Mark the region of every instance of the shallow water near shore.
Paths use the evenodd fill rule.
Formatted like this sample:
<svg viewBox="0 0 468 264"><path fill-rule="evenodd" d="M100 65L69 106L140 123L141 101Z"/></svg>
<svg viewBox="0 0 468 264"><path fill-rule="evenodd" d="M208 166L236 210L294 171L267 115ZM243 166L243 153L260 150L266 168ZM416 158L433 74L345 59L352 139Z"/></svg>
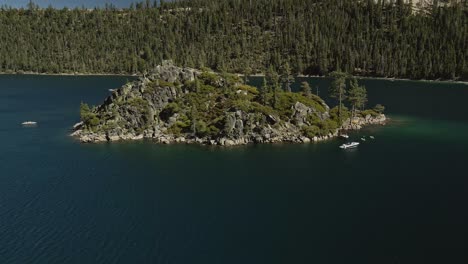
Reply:
<svg viewBox="0 0 468 264"><path fill-rule="evenodd" d="M356 149L343 151L337 147L344 142L338 139L323 143L298 145L287 144L246 146L229 148L180 145L158 145L147 141L110 144L81 144L68 136L70 127L77 122L80 101L98 105L109 94L108 89L117 88L126 81L126 77L19 76L1 75L0 84L0 263L242 263L467 263L468 214L465 209L468 199L466 169L468 158L468 86L461 84L402 81L362 80L368 89L370 104L383 103L391 120L386 126L372 126L350 134L354 141L365 135L368 139ZM318 85L320 95L326 96L327 78L306 78L314 88ZM38 121L38 127L22 127L20 123L27 120ZM259 83L261 78L252 78L252 83Z"/></svg>

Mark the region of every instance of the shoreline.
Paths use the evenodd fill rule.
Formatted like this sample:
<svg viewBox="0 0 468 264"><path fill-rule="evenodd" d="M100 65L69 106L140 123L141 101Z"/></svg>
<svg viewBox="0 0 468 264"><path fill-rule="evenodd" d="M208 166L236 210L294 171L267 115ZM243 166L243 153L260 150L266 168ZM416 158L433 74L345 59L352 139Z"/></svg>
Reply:
<svg viewBox="0 0 468 264"><path fill-rule="evenodd" d="M0 75L20 75L41 76L108 76L129 77L137 77L141 75L135 74L123 74L103 73L49 73L29 72L0 72Z"/></svg>
<svg viewBox="0 0 468 264"><path fill-rule="evenodd" d="M413 79L397 78L379 77L356 76L355 76L358 79L370 79L377 80L396 81L411 81L420 82L439 83L446 83L463 84L468 85L468 79L467 81L451 80L438 80L440 79L435 80L421 79L417 80Z"/></svg>
<svg viewBox="0 0 468 264"><path fill-rule="evenodd" d="M28 72L0 72L0 75L19 75L42 76L106 76L129 77L138 77L143 75L137 74L127 74L105 73L50 73ZM464 81L456 80L442 80L438 79L434 80L426 79L411 79L405 78L383 77L377 77L361 76L357 75L353 77L355 77L358 79L379 80L390 81L413 81L418 82L441 83L446 83L461 84L468 85L468 80ZM312 75L303 75L301 74L294 77L299 78L329 78L328 76ZM266 75L262 73L256 73L258 74L249 75L249 77L265 77ZM237 73L236 75L243 77L243 74Z"/></svg>
<svg viewBox="0 0 468 264"><path fill-rule="evenodd" d="M302 135L287 135L282 137L278 135L276 136L263 138L246 136L239 138L232 138L224 136L220 136L216 138L190 136L189 134L177 135L161 133L156 133L153 131L145 131L140 134L131 133L127 134L111 136L106 133L97 133L82 130L83 123L81 122L74 125L70 136L82 143L92 144L136 141L146 140L153 143L166 145L179 144L191 144L205 146L211 146L230 147L246 145L273 144L303 144L318 143L340 138L340 131L350 132L355 131L359 131L364 128L370 126L385 126L391 119L382 114L376 117L358 117L350 118L344 122L341 127L326 135L310 137Z"/></svg>
<svg viewBox="0 0 468 264"><path fill-rule="evenodd" d="M356 75L352 77L356 77L358 79L382 80L389 81L411 81L420 82L441 83L448 83L463 84L468 85L468 80L464 81L456 80L444 80L436 79L438 80L422 79L411 79L405 78L383 77L376 77L362 76ZM329 78L328 76L312 75L303 75L301 74L294 77L299 78ZM265 77L266 75L262 73L257 73L259 74L249 75L249 77ZM242 74L236 74L239 76L245 76Z"/></svg>

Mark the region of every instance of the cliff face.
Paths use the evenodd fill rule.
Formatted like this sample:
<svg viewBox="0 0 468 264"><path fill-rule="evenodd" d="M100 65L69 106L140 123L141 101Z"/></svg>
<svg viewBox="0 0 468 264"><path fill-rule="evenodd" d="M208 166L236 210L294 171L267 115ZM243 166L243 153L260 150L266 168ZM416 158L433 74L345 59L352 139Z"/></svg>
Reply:
<svg viewBox="0 0 468 264"><path fill-rule="evenodd" d="M298 93L274 92L259 93L257 89L243 84L237 76L198 71L194 69L177 67L166 61L151 73L135 82L127 84L116 90L105 100L103 104L92 109L82 108L82 122L74 126L73 136L78 137L81 142L96 142L149 139L162 143L195 143L226 146L253 143L293 142L303 142L318 141L337 136L339 127L330 108L319 97L313 96L306 97ZM342 125L349 129L357 129L366 124L380 124L385 122L385 115L371 116L347 119ZM274 103L275 107L270 106L266 101Z"/></svg>

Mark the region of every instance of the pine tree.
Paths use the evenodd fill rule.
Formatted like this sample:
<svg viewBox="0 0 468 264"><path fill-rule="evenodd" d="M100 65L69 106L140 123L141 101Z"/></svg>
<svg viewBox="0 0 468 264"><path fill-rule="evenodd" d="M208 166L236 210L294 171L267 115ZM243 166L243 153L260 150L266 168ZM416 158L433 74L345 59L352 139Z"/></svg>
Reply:
<svg viewBox="0 0 468 264"><path fill-rule="evenodd" d="M287 92L291 92L291 85L294 81L294 77L292 75L290 66L288 62L286 62L283 67L282 70L281 80L283 84L284 90Z"/></svg>
<svg viewBox="0 0 468 264"><path fill-rule="evenodd" d="M279 80L279 76L277 72L274 70L273 66L270 66L268 70L267 75L269 86L270 89L273 94L272 99L271 105L274 109L275 108L277 107L278 95L280 88Z"/></svg>
<svg viewBox="0 0 468 264"><path fill-rule="evenodd" d="M301 85L301 90L304 96L305 96L309 98L313 95L312 94L311 88L308 82L302 82Z"/></svg>
<svg viewBox="0 0 468 264"><path fill-rule="evenodd" d="M129 8L117 9L111 4L102 9L57 10L53 8L41 8L31 2L26 9L0 8L0 70L17 72L26 71L68 73L77 72L86 73L140 74L145 70L150 71L164 59L172 59L179 66L200 67L204 66L221 71L241 73L250 71L266 73L264 65L270 65L276 70L281 69L281 85L288 92L286 62L291 63L290 75L305 74L328 75L330 71L342 71L357 75L426 79L468 79L468 25L467 6L453 1L441 1L420 12L412 12L410 5L401 0L383 1L340 0L314 1L312 6L309 1L273 0L238 0L156 1L144 1Z"/></svg>
<svg viewBox="0 0 468 264"><path fill-rule="evenodd" d="M333 72L329 75L333 78L329 91L330 97L337 99L339 104L339 117L340 125L342 122L342 111L343 101L345 101L347 97L347 91L346 84L347 74L342 72Z"/></svg>
<svg viewBox="0 0 468 264"><path fill-rule="evenodd" d="M264 76L263 81L263 83L261 87L260 88L259 94L261 103L266 106L268 103L268 97L267 99L268 91L271 89L268 86L268 84L266 79Z"/></svg>
<svg viewBox="0 0 468 264"><path fill-rule="evenodd" d="M356 78L352 78L350 84L350 88L348 92L348 97L347 99L352 106L352 108L353 118L355 115L356 109L361 109L366 106L365 105L367 101L367 92L365 87L364 86L360 86Z"/></svg>

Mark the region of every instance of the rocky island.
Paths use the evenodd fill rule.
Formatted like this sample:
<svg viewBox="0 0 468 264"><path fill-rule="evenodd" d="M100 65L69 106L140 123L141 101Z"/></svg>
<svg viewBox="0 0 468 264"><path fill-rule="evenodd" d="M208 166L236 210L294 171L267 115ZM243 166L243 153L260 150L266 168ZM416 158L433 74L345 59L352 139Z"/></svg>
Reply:
<svg viewBox="0 0 468 264"><path fill-rule="evenodd" d="M267 81L259 88L246 85L238 75L213 72L207 69L201 70L177 67L169 61L165 61L150 73L113 91L101 105L94 107L81 103L81 122L74 126L72 136L77 137L82 142L88 143L127 140L135 140L150 139L160 143L192 143L228 146L256 143L292 142L301 143L326 140L338 136L340 130L360 129L364 125L385 123L386 119L380 106L374 109L349 111L345 106L331 108L321 98L311 93L306 84L302 92L282 91L276 77Z"/></svg>

